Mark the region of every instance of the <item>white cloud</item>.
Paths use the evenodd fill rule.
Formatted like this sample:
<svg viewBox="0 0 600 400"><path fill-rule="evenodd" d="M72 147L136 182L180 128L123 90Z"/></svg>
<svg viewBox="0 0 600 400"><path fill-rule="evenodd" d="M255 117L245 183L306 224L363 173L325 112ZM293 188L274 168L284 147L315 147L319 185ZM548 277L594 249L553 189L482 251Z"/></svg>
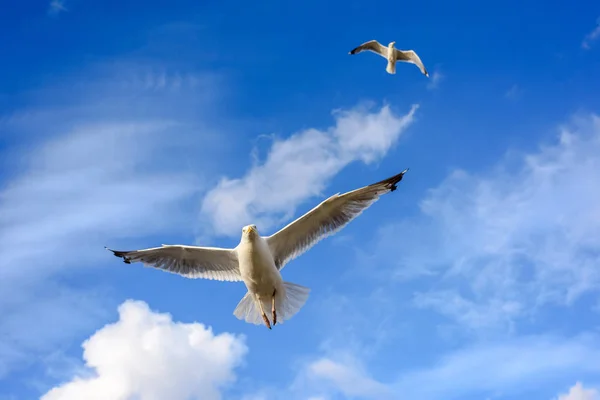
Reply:
<svg viewBox="0 0 600 400"><path fill-rule="evenodd" d="M60 0L53 0L49 3L49 7L48 11L50 15L56 15L62 12L68 11L64 4L64 1Z"/></svg>
<svg viewBox="0 0 600 400"><path fill-rule="evenodd" d="M414 298L414 303L417 307L424 308L432 308L445 315L454 318L464 327L479 330L483 330L494 329L500 324L504 325L511 332L514 328L513 321L522 311L522 306L518 301L492 298L484 302L473 301L465 298L455 291L449 290L442 290L428 293L417 293Z"/></svg>
<svg viewBox="0 0 600 400"><path fill-rule="evenodd" d="M308 373L309 377L325 380L334 386L336 390L349 397L372 398L378 399L390 397L390 388L385 385L370 378L366 372L357 363L337 362L328 358L322 358L315 361L308 366Z"/></svg>
<svg viewBox="0 0 600 400"><path fill-rule="evenodd" d="M402 367L403 357L399 355L396 367L396 378L389 382L384 383L372 377L364 367L349 359L322 358L310 363L302 373L313 379L303 383L308 387L319 387L315 378L329 382L330 394L340 393L348 397L386 399L396 399L401 392L403 398L410 398L428 400L447 400L464 398L471 395L492 395L500 392L506 395L515 395L535 391L539 391L541 387L551 388L559 384L557 380L572 379L577 376L598 376L600 365L596 362L600 354L600 341L597 334L586 334L571 338L564 338L546 335L524 337L507 341L482 343L469 346L443 355L430 365L416 369L409 369ZM296 392L302 388L294 388Z"/></svg>
<svg viewBox="0 0 600 400"><path fill-rule="evenodd" d="M445 75L444 75L438 70L434 70L430 77L429 84L428 82L427 87L429 90L433 90L438 88L440 83L445 79Z"/></svg>
<svg viewBox="0 0 600 400"><path fill-rule="evenodd" d="M103 245L115 246L132 237L138 238L156 233L171 234L186 231L191 234L203 175L220 146L214 133L204 127L211 120L196 110L192 121L185 108L191 104L209 113L215 110L205 105L211 91L203 90L196 96L191 83L182 85L176 99L165 93L161 94L135 81L127 87L119 77L143 75L130 65L125 73L119 63L116 70L104 66L87 75L34 92L27 102L38 106L2 116L0 129L13 137L14 146L2 149L2 181L0 187L0 305L0 378L12 368L23 366L46 351L51 351L102 317L107 296L83 278L73 286L56 277L70 270L88 271L102 260L111 260ZM48 324L44 336L30 334L40 318L65 322ZM202 86L202 81L193 74L187 77ZM72 302L77 306L64 307Z"/></svg>
<svg viewBox="0 0 600 400"><path fill-rule="evenodd" d="M600 400L600 392L595 389L585 389L581 382L577 382L574 386L570 388L569 392L566 394L559 395L558 400Z"/></svg>
<svg viewBox="0 0 600 400"><path fill-rule="evenodd" d="M95 293L96 289L79 283L77 289L54 282L55 275L76 267L79 271L98 265L98 261L109 257L102 247L130 237L146 235L156 232L172 232L190 219L194 209L185 207L199 187L197 178L185 170L176 171L177 163L161 160L167 134L173 129L168 123L147 123L82 125L65 134L36 145L21 161L20 172L6 183L0 192L0 280L0 311L3 317L0 323L0 337L7 346L0 346L0 377L14 366L21 365L31 358L28 354L50 350L102 316L103 297ZM32 325L37 326L41 318L53 320L44 336L28 334ZM158 172L153 165L158 159L163 169ZM71 303L77 304L71 308L64 306Z"/></svg>
<svg viewBox="0 0 600 400"><path fill-rule="evenodd" d="M176 212L175 204L183 202L198 189L195 177L188 173L169 170L168 164L160 173L149 167L159 157L165 141L160 137L173 128L161 123L134 124L108 124L78 127L65 135L47 142L31 153L26 170L21 175L10 181L0 194L0 208L4 211L0 216L0 250L3 254L1 274L4 282L12 277L36 273L47 274L55 268L63 268L65 259L46 259L41 272L35 262L58 250L65 251L66 259L92 250L90 236L95 237L94 246L101 246L96 241L136 234L138 229L143 227L145 233L170 228L182 219L182 214Z"/></svg>
<svg viewBox="0 0 600 400"><path fill-rule="evenodd" d="M395 387L410 397L426 399L444 399L461 398L469 393L494 392L501 391L506 394L529 390L550 384L557 378L567 378L580 374L599 374L600 365L595 361L600 354L598 335L582 335L571 339L548 336L531 336L493 344L483 343L463 349L442 357L434 366L402 374Z"/></svg>
<svg viewBox="0 0 600 400"><path fill-rule="evenodd" d="M344 167L354 161L361 161L368 164L379 160L396 143L401 134L413 121L415 112L418 106L414 105L406 116L395 116L388 106L384 106L377 112L361 109L334 112L336 125L326 130L310 129L297 133L284 140L278 140L274 142L264 163L253 166L246 176L240 179L224 179L206 195L202 205L202 215L211 223L215 233L222 235L237 235L241 226L250 223L256 223L263 231L286 219L290 218L299 204L309 198L320 194L328 181Z"/></svg>
<svg viewBox="0 0 600 400"><path fill-rule="evenodd" d="M592 45L593 42L600 38L600 16L597 20L597 24L595 28L585 36L584 40L582 42L582 47L585 49L590 49Z"/></svg>
<svg viewBox="0 0 600 400"><path fill-rule="evenodd" d="M239 366L247 351L243 338L226 333L215 335L210 328L198 323L186 323L174 322L169 314L151 312L146 303L137 301L126 301L119 308L119 320L100 329L83 343L85 366L93 370L92 374L87 373L76 376L70 381L52 389L42 396L40 400L77 400L81 399L116 400L136 399L141 400L157 400L161 399L184 400L195 398L210 400L222 399L222 390L235 381L234 369Z"/></svg>
<svg viewBox="0 0 600 400"><path fill-rule="evenodd" d="M577 119L562 129L557 143L540 147L538 151L527 154L510 153L488 173L475 174L460 170L455 171L439 186L431 190L420 205L423 215L416 219L383 229L376 252L383 254L398 245L395 238L402 237L404 251L397 255L394 267L404 275L419 266L423 273L440 275L434 291L416 294L415 301L418 306L434 308L474 329L496 327L500 324L510 328L513 320L548 304L570 305L586 293L600 290L600 271L597 267L600 262L600 186L591 183L600 180L600 117L589 116Z"/></svg>

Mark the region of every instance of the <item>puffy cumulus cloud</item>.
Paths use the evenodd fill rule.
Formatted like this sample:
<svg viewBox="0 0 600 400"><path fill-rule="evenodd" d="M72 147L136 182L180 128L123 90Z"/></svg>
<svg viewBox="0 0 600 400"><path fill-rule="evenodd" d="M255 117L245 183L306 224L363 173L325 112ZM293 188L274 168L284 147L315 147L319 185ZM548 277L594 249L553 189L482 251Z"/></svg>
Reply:
<svg viewBox="0 0 600 400"><path fill-rule="evenodd" d="M301 202L313 196L320 194L329 180L343 168L350 163L358 160L368 164L380 159L397 141L401 134L413 121L418 105L414 105L406 115L396 116L387 105L375 113L365 109L356 109L335 112L335 125L326 130L310 129L297 133L284 140L278 140L274 142L264 162L253 166L243 178L235 179L224 178L217 186L207 193L202 205L202 215L211 223L215 233L221 235L234 235L239 233L240 226L250 223L256 223L260 229L268 229L284 219L289 218Z"/></svg>
<svg viewBox="0 0 600 400"><path fill-rule="evenodd" d="M41 400L77 400L84 399L95 400L158 400L163 399L182 400L195 399L212 400L221 399L222 390L235 381L234 369L239 366L247 350L243 338L228 333L216 334L202 324L174 322L170 315L151 311L146 303L138 301L126 301L119 308L119 320L100 329L83 343L85 364L93 373L76 376L70 381L52 389L42 396Z"/></svg>
<svg viewBox="0 0 600 400"><path fill-rule="evenodd" d="M557 400L600 400L600 392L595 389L585 389L581 382L577 382L573 387L571 387L568 393L559 395Z"/></svg>
<svg viewBox="0 0 600 400"><path fill-rule="evenodd" d="M384 254L398 245L395 238L403 237L403 252L397 255L394 268L406 278L407 273L435 275L436 290L418 293L414 300L418 306L432 308L475 329L509 326L512 321L544 305L570 305L585 294L600 290L600 193L600 186L593 183L600 181L600 118L592 115L575 119L568 125L562 127L557 141L530 153L511 152L489 172L473 173L462 170L455 171L442 183L428 193L420 205L423 214L412 221L405 221L382 230L381 241L376 245L377 253Z"/></svg>

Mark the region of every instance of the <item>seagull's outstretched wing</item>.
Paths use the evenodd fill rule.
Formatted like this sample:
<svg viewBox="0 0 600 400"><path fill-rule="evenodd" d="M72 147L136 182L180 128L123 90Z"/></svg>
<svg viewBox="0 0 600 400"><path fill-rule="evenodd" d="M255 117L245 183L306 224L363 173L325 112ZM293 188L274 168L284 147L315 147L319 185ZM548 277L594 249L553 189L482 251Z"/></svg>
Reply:
<svg viewBox="0 0 600 400"><path fill-rule="evenodd" d="M289 261L305 252L320 240L338 231L359 215L382 195L396 189L396 184L402 180L403 176L408 170L407 169L398 174L382 181L342 194L336 194L327 199L314 208L273 235L265 238L272 252L276 265L279 270Z"/></svg>
<svg viewBox="0 0 600 400"><path fill-rule="evenodd" d="M396 58L399 61L407 62L415 64L425 76L429 77L428 72L425 67L418 55L412 50L403 50L395 49Z"/></svg>
<svg viewBox="0 0 600 400"><path fill-rule="evenodd" d="M382 56L382 57L387 58L388 51L387 47L382 45L376 40L372 40L367 42L366 42L355 48L348 53L351 54L357 54L363 51L371 51Z"/></svg>
<svg viewBox="0 0 600 400"><path fill-rule="evenodd" d="M117 251L109 249L115 256L123 258L124 263L141 262L145 265L181 275L190 278L203 278L224 281L242 281L237 256L234 250L230 249L177 245L163 245L161 247L130 251Z"/></svg>

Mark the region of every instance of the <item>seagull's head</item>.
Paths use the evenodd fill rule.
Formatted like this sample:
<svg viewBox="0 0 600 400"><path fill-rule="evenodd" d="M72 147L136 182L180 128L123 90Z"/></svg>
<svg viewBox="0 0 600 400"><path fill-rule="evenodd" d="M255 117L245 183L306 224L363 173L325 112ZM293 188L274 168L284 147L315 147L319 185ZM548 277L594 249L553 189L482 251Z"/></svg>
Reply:
<svg viewBox="0 0 600 400"><path fill-rule="evenodd" d="M389 43L389 47L392 48L394 47L396 42L394 41L393 41Z"/></svg>
<svg viewBox="0 0 600 400"><path fill-rule="evenodd" d="M248 225L243 227L242 231L242 235L243 237L252 238L256 235L258 235L258 231L256 227L256 225L252 224L253 225Z"/></svg>

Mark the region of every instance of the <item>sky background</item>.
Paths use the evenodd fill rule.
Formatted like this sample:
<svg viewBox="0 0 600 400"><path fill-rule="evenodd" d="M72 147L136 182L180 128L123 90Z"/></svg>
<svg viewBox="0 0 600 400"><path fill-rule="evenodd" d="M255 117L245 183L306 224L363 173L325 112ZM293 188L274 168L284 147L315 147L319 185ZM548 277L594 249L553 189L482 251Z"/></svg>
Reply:
<svg viewBox="0 0 600 400"><path fill-rule="evenodd" d="M0 19L0 336L0 399L91 400L227 399L242 400L335 400L339 399L600 400L600 52L600 4L591 1L542 3L530 1L460 2L306 1L302 2L126 1L45 0L4 2ZM239 321L231 313L246 291L244 284L187 279L136 264L125 265L102 246L125 250L158 246L163 243L236 247L245 224L255 223L266 236L326 198L391 176L407 167L411 168L395 192L386 195L338 234L323 241L285 268L283 279L311 288L310 300L296 316L271 330ZM413 64L398 64L396 76L385 73L385 60L373 54L347 55L353 47L372 39L417 51L431 74L426 79Z"/></svg>

